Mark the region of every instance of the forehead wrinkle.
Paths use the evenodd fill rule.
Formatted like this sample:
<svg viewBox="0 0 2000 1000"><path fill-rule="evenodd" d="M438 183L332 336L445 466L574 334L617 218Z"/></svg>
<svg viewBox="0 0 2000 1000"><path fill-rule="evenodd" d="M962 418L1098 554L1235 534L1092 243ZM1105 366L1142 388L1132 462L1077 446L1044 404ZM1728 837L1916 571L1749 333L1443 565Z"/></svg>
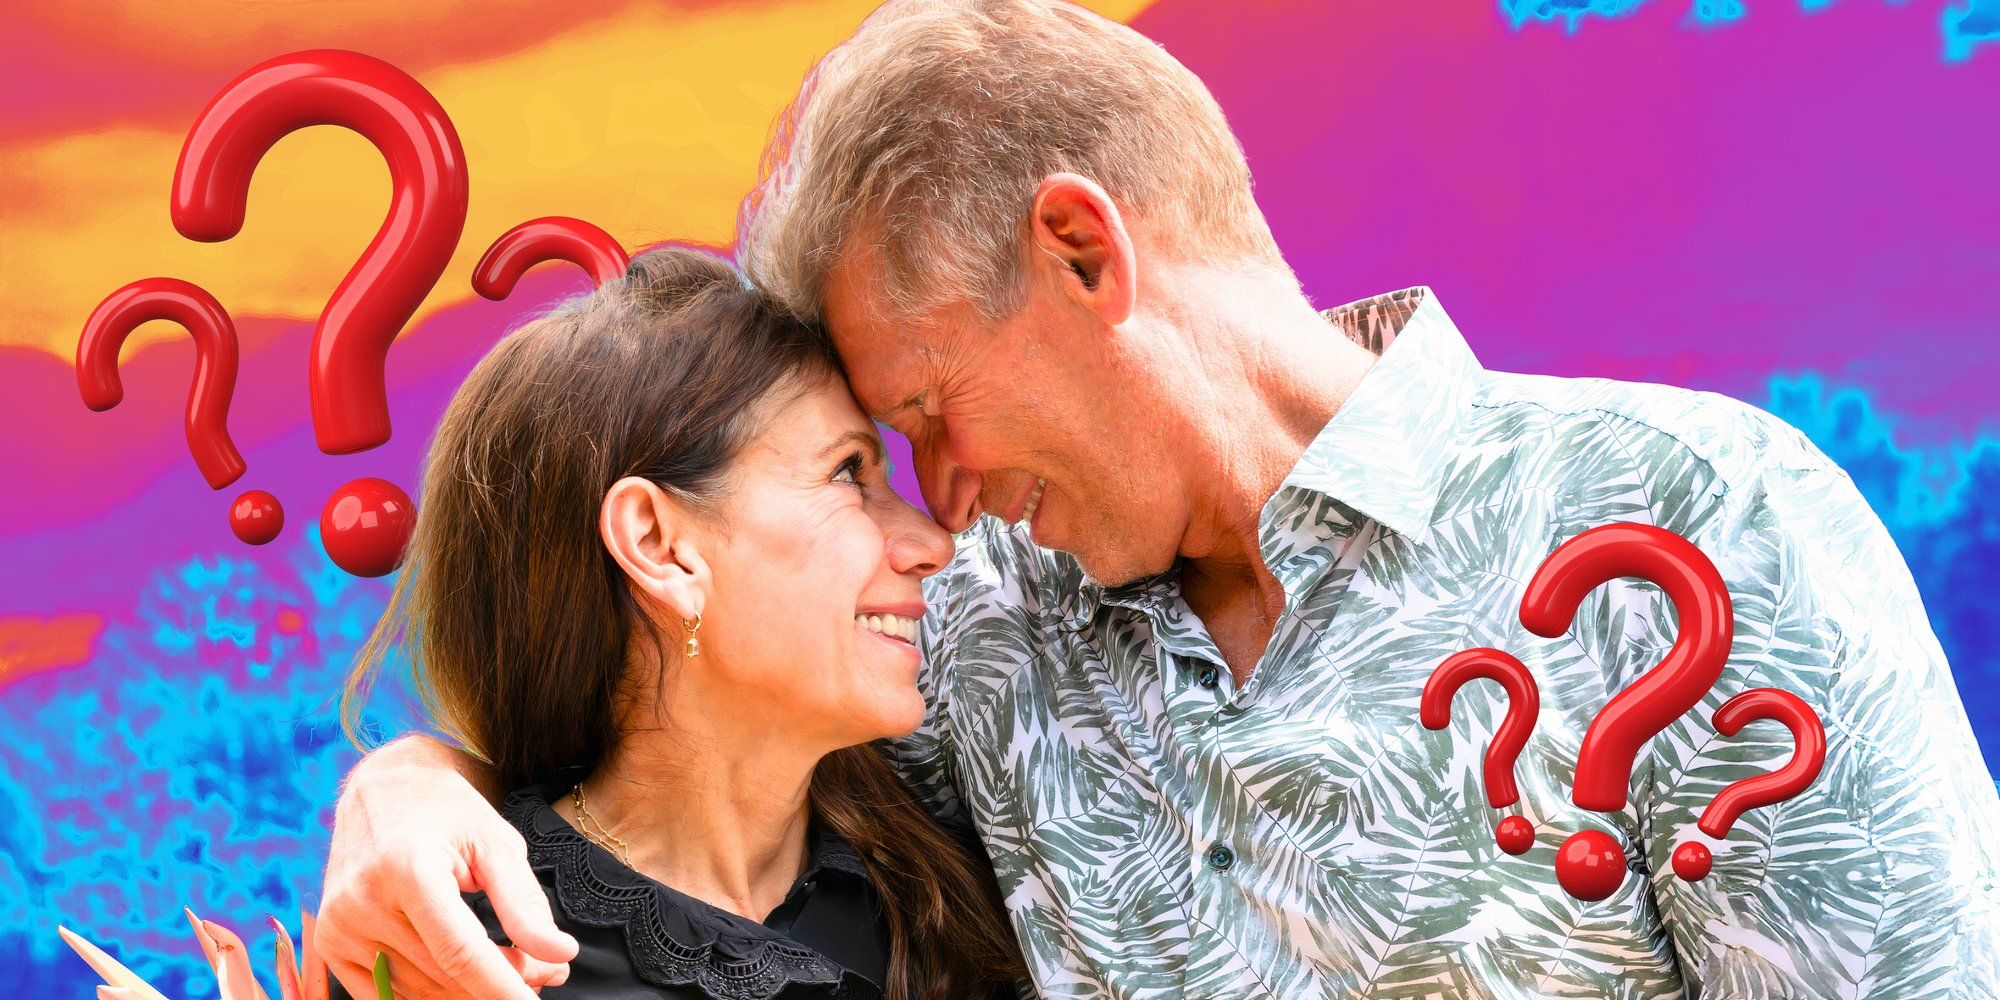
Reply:
<svg viewBox="0 0 2000 1000"><path fill-rule="evenodd" d="M872 420L881 423L909 408L927 391L941 387L955 366L952 359L969 351L963 317L953 320L965 303L916 312L902 306L883 288L885 260L880 244L870 242L865 227L850 235L822 286L822 300L830 306L837 299L842 309L825 309L828 323L846 329L852 352L842 355L857 398ZM842 295L826 294L837 287ZM833 324L835 312L843 322ZM857 370L864 375L856 385Z"/></svg>
<svg viewBox="0 0 2000 1000"><path fill-rule="evenodd" d="M941 360L949 351L919 336L916 323L899 323L891 340L871 353L876 366L865 388L873 398L860 400L871 419L878 423L888 423L891 416L915 407L919 398L942 384L944 377Z"/></svg>

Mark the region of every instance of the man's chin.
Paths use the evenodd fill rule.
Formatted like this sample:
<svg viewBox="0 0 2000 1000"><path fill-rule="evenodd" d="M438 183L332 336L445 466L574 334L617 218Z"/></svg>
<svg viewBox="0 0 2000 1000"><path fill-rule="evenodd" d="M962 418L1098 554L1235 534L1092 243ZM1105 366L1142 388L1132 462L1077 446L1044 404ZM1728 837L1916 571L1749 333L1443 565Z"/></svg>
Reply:
<svg viewBox="0 0 2000 1000"><path fill-rule="evenodd" d="M1045 541L1031 533L1029 537L1038 547L1067 554L1077 561L1087 582L1110 590L1158 576L1174 568L1178 557L1170 553L1163 559L1137 554L1127 549L1121 550L1118 542L1108 541L1106 535L1095 536L1092 545L1075 549L1065 547L1069 540L1059 537Z"/></svg>
<svg viewBox="0 0 2000 1000"><path fill-rule="evenodd" d="M1169 560L1167 565L1151 566L1130 559L1071 552L1084 574L1085 582L1107 589L1114 589L1147 580L1165 573L1173 568L1173 561Z"/></svg>

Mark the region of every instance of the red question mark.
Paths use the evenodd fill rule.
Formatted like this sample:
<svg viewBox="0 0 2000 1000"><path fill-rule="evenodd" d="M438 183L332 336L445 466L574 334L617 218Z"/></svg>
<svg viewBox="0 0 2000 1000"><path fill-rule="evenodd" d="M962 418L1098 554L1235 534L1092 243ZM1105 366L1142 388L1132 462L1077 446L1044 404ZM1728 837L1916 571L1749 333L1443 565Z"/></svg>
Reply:
<svg viewBox="0 0 2000 1000"><path fill-rule="evenodd" d="M1816 779L1825 761L1826 743L1824 729L1816 713L1801 699L1785 690L1762 688L1743 692L1727 700L1714 714L1714 725L1725 736L1735 736L1750 720L1765 719L1779 720L1791 730L1796 745L1792 759L1779 771L1731 783L1712 800L1697 824L1704 833L1719 839L1726 836L1737 819L1746 811L1787 799L1803 791ZM1697 840L1679 844L1672 857L1675 872L1684 880L1694 882L1708 875L1713 860L1710 850Z"/></svg>
<svg viewBox="0 0 2000 1000"><path fill-rule="evenodd" d="M588 222L568 217L544 217L520 224L503 234L491 245L474 268L472 281L475 292L490 300L505 300L527 269L546 261L559 260L573 263L587 270L597 287L623 276L630 260L620 244L604 230Z"/></svg>
<svg viewBox="0 0 2000 1000"><path fill-rule="evenodd" d="M224 88L200 114L185 142L175 174L171 209L175 228L190 239L216 243L237 235L244 221L250 178L264 154L283 136L311 125L336 125L358 132L376 146L388 163L393 193L386 220L329 301L317 325L310 364L310 404L318 445L328 455L362 452L388 441L391 432L384 374L387 349L442 274L463 230L470 192L461 140L440 105L416 80L382 60L346 50L313 50L277 57L252 67ZM408 497L391 484L364 478L337 489L321 518L327 552L347 572L378 577L394 568L413 524ZM328 517L338 505L365 505L365 515L337 521Z"/></svg>
<svg viewBox="0 0 2000 1000"><path fill-rule="evenodd" d="M1679 614L1679 632L1667 657L1609 700L1587 729L1579 751L1572 801L1586 810L1613 811L1624 807L1635 756L1647 741L1700 702L1720 678L1733 641L1733 616L1725 583L1711 561L1688 540L1666 529L1622 522L1589 529L1559 546L1537 570L1524 593L1520 618L1529 631L1551 639L1566 633L1585 595L1602 584L1621 577L1638 577L1660 586ZM1624 854L1610 834L1590 829L1571 836L1557 849L1557 879L1574 898L1593 901L1608 897L1624 881Z"/></svg>
<svg viewBox="0 0 2000 1000"><path fill-rule="evenodd" d="M239 365L239 347L232 319L208 291L181 279L157 277L133 281L110 294L92 312L79 339L75 363L80 394L88 408L99 413L117 406L124 397L117 359L124 343L139 326L154 320L170 320L187 330L196 345L196 362L185 414L185 433L191 455L211 488L218 491L239 479L247 467L228 433L226 422ZM250 544L262 544L275 538L282 526L282 510L273 496L261 490L250 490L232 504L231 530Z"/></svg>
<svg viewBox="0 0 2000 1000"><path fill-rule="evenodd" d="M1539 691L1532 674L1519 660L1500 650L1481 647L1458 652L1444 660L1428 679L1420 701L1420 721L1426 729L1441 730L1448 727L1452 700L1463 685L1481 677L1499 682L1507 694L1507 711L1485 754L1483 775L1489 803L1496 809L1514 805L1520 798L1514 774L1515 765L1532 732L1539 713ZM1510 855L1521 855L1534 844L1534 825L1524 816L1514 815L1503 818L1495 828L1496 843Z"/></svg>

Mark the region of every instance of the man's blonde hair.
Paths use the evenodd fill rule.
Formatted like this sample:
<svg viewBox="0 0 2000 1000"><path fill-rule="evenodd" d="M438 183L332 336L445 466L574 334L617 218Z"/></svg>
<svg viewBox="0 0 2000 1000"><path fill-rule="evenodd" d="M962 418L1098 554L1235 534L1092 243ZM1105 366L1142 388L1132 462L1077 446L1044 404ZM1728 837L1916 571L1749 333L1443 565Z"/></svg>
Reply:
<svg viewBox="0 0 2000 1000"><path fill-rule="evenodd" d="M904 316L967 300L989 319L1005 318L1017 308L1023 240L1036 187L1050 174L1072 171L1098 182L1124 211L1186 242L1185 254L1196 259L1282 261L1254 199L1247 162L1216 101L1192 72L1139 32L1066 3L1043 0L890 0L817 65L780 123L765 157L763 178L746 202L738 234L747 273L805 320L820 319L822 284L847 242L864 228L881 252L883 295Z"/></svg>

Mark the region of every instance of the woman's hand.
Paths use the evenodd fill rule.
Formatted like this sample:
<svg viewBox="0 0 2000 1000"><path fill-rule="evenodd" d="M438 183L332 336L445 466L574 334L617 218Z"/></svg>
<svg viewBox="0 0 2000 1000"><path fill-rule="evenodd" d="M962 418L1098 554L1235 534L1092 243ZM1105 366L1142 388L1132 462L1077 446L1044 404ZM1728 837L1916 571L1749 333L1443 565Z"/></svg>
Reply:
<svg viewBox="0 0 2000 1000"><path fill-rule="evenodd" d="M579 945L556 927L544 892L527 862L524 842L475 785L492 783L485 765L460 750L424 736L405 737L368 755L350 774L338 804L314 943L332 975L355 997L374 997L372 969L377 952L387 953L395 996L417 1000L468 996L484 1000L531 1000L542 986L563 983ZM484 889L514 948L494 943L459 893Z"/></svg>

